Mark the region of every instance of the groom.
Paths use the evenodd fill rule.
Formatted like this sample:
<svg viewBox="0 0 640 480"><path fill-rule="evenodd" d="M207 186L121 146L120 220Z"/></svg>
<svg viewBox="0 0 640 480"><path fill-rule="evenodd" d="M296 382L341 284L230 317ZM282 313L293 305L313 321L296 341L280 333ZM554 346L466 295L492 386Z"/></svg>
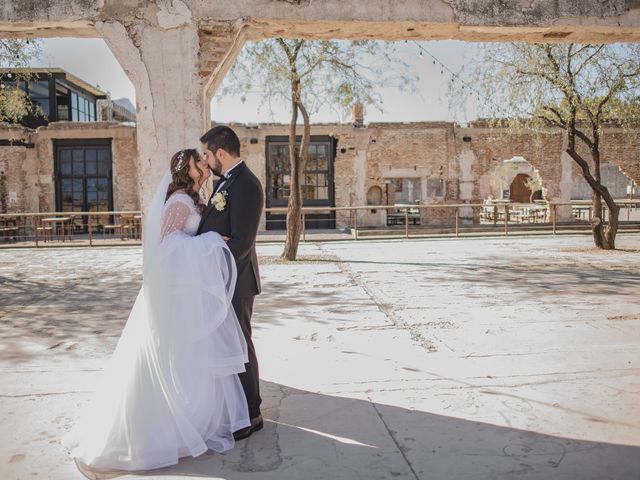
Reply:
<svg viewBox="0 0 640 480"><path fill-rule="evenodd" d="M240 157L240 142L235 132L227 126L220 125L211 129L200 138L203 148L203 155L210 168L220 179L215 186L207 207L203 212L197 234L209 231L217 232L228 239L227 244L235 259L237 268L237 280L232 304L243 332L247 344L249 361L245 366L245 373L238 374L246 396L251 425L234 433L234 438L238 441L263 428L263 421L260 410L261 399L259 391L259 378L257 358L251 336L251 320L254 298L261 290L255 241L264 202L262 187L259 181Z"/></svg>

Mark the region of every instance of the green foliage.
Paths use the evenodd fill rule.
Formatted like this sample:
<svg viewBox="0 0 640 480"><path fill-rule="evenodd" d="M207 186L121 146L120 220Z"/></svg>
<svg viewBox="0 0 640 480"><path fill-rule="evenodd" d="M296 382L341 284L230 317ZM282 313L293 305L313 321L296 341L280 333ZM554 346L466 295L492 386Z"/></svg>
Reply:
<svg viewBox="0 0 640 480"><path fill-rule="evenodd" d="M13 87L6 87L4 88L0 88L0 122L17 123L26 115L31 111L31 102L25 93L20 89Z"/></svg>
<svg viewBox="0 0 640 480"><path fill-rule="evenodd" d="M0 39L0 68L12 68L12 73L2 75L0 79L0 122L17 122L30 112L40 112L31 102L27 95L18 86L19 82L28 81L31 76L28 72L20 70L28 67L30 62L41 54L40 43L32 41L15 39Z"/></svg>
<svg viewBox="0 0 640 480"><path fill-rule="evenodd" d="M267 104L272 113L274 102L289 104L291 113L289 142L291 174L291 191L288 199L287 220L287 233L283 258L295 261L301 230L302 178L307 160L310 137L311 115L319 110L321 106L327 105L336 111L343 111L359 102L363 105L373 105L381 108L382 101L375 86L396 86L401 89L410 88L415 84L415 77L409 74L407 66L395 56L392 44L383 42L369 41L306 40L275 38L247 44L231 71L227 85L221 91L222 95L231 93L242 94L258 89L262 94L261 107ZM296 148L296 132L299 112L304 125L300 149Z"/></svg>
<svg viewBox="0 0 640 480"><path fill-rule="evenodd" d="M629 136L638 134L640 123L640 44L586 45L570 44L488 44L480 57L469 69L474 86L487 100L485 111L494 124L533 129L548 126L556 126L565 130L567 141L566 152L580 168L583 176L593 191L591 225L595 243L599 248L614 249L617 231L619 208L606 186L601 182L600 165L600 150L603 125L612 123L625 128ZM606 227L602 212L603 199L609 212ZM452 91L461 88L460 82L453 82Z"/></svg>
<svg viewBox="0 0 640 480"><path fill-rule="evenodd" d="M606 45L501 43L485 45L479 58L467 67L466 74L482 97L491 100L482 105L482 114L495 122L518 127L536 128L552 124L567 129L573 118L578 122L584 122L597 129L605 123L612 122L631 128L640 127L640 44L620 44ZM452 96L452 108L459 108L459 95ZM461 86L456 82L451 87L454 94Z"/></svg>
<svg viewBox="0 0 640 480"><path fill-rule="evenodd" d="M380 85L396 87L402 90L414 90L417 77L409 71L409 66L394 55L395 49L392 43L366 40L357 41L323 40L268 39L247 44L229 73L229 77L220 91L220 95L241 94L257 91L261 93L260 107L267 106L272 113L273 107L290 101L292 80L300 80L301 101L311 115L323 106L327 105L340 113L357 102L382 109L382 100L376 89ZM279 41L284 43L292 51L299 49L293 68Z"/></svg>
<svg viewBox="0 0 640 480"><path fill-rule="evenodd" d="M529 176L526 181L525 185L532 193L532 194L542 189L542 183L538 175L534 174L533 176Z"/></svg>
<svg viewBox="0 0 640 480"><path fill-rule="evenodd" d="M502 192L502 190L508 187L507 181L515 176L518 169L515 164L508 162L503 162L491 172L489 182L492 190L500 199Z"/></svg>

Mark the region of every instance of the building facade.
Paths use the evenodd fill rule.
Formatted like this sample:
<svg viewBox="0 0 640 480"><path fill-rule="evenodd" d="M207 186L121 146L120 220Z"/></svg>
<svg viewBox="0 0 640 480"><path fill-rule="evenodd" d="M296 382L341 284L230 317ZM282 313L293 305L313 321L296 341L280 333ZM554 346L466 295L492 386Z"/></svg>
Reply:
<svg viewBox="0 0 640 480"><path fill-rule="evenodd" d="M0 126L0 209L1 213L94 211L135 210L140 208L138 191L136 138L135 127L116 123L98 122L55 122L34 131L21 126L4 124Z"/></svg>
<svg viewBox="0 0 640 480"><path fill-rule="evenodd" d="M19 88L27 94L35 108L17 124L0 124L0 213L60 212L93 212L140 209L137 174L138 158L136 144L135 115L125 106L115 104L106 93L61 69L49 68L45 69L0 69L0 80L3 88ZM110 121L100 121L107 115Z"/></svg>
<svg viewBox="0 0 640 480"><path fill-rule="evenodd" d="M313 125L309 165L303 179L303 195L307 206L348 207L405 204L438 205L443 204L481 203L491 198L526 203L540 197L553 202L565 202L590 198L590 193L575 162L565 153L565 136L561 130L552 128L534 132L528 131L515 132L492 127L482 122L475 122L464 128L448 122L372 123L365 126L355 122L356 126L340 124ZM266 207L278 207L285 204L289 186L288 153L286 142L287 125L231 125L240 136L243 156L265 186ZM615 198L624 199L640 181L640 135L614 127L605 129L602 138L603 179ZM317 213L307 221L307 228L345 227L351 221L349 212L327 213ZM359 225L376 227L386 225L390 210L373 208L359 213ZM451 223L453 209L433 209L424 222L430 224ZM262 229L281 228L282 217L267 214L263 219ZM559 220L571 221L571 206L558 208ZM461 211L463 223L477 221L471 209ZM526 186L529 178L538 180L539 188L532 191Z"/></svg>
<svg viewBox="0 0 640 480"><path fill-rule="evenodd" d="M434 205L480 203L491 198L525 203L538 198L560 203L591 197L577 166L565 152L564 132L556 129L515 132L493 128L479 121L466 127L444 122L380 123L363 124L356 121L355 125L339 124L313 125L309 160L303 181L305 205L320 209L307 217L307 228L341 228L351 224L350 212L323 211L321 207L343 207L393 205ZM0 211L9 213L63 211L136 210L140 208L139 167L135 126L115 122L53 122L34 130L15 125L2 125L0 131L0 170ZM264 185L266 206L272 208L286 206L290 185L288 154L288 125L231 125L241 138L242 156ZM602 140L603 179L617 199L628 198L631 189L640 182L640 140L635 133L612 127L604 129ZM392 209L371 208L359 212L358 225L376 227L387 225ZM422 223L435 225L452 222L453 209L431 209L428 218L421 218ZM263 216L261 230L284 229L284 214L272 212ZM461 209L461 220L467 223L477 222L472 209ZM558 209L559 220L571 221L571 209L570 205ZM538 179L536 188L529 179Z"/></svg>
<svg viewBox="0 0 640 480"><path fill-rule="evenodd" d="M23 69L0 69L0 80L5 88L19 88L27 94L33 105L37 107L31 114L22 119L21 124L32 129L53 122L63 121L82 122L94 122L98 119L97 112L97 101L107 99L107 94L62 69L56 68L25 68Z"/></svg>

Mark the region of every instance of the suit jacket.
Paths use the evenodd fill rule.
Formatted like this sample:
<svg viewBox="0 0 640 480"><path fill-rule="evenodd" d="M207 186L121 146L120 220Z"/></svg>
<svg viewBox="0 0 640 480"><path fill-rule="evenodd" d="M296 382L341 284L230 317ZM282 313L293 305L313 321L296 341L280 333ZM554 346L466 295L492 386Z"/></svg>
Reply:
<svg viewBox="0 0 640 480"><path fill-rule="evenodd" d="M261 290L258 262L255 246L256 237L264 203L264 195L260 182L243 161L230 171L230 176L218 192L226 192L226 205L221 211L217 210L210 199L209 204L203 212L197 234L213 231L230 238L227 244L235 258L237 269L237 279L234 297L239 298L257 295Z"/></svg>

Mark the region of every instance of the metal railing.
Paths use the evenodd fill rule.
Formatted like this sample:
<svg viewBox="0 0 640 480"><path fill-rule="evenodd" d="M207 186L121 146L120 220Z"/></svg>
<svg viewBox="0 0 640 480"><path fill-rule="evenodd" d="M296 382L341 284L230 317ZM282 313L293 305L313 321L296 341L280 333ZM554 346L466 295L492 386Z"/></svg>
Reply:
<svg viewBox="0 0 640 480"><path fill-rule="evenodd" d="M520 232L556 234L560 231L590 231L590 223L593 215L591 201L575 201L565 203L541 202L530 204L516 204L504 202L415 205L404 204L343 207L304 207L301 212L302 240L306 241L310 235L315 239L322 239L322 231L326 237L357 240L364 237L411 238L435 235L465 235L495 233L505 235ZM68 246L137 245L141 244L143 217L141 211L108 211L104 212L60 212L0 214L0 246ZM640 230L640 200L622 200L617 202L621 209L619 219L621 232L630 229ZM274 222L284 228L287 207L265 209L267 231L259 233L259 240L282 239L284 230L273 230ZM607 222L606 207L601 217ZM317 226L327 227L318 231Z"/></svg>
<svg viewBox="0 0 640 480"><path fill-rule="evenodd" d="M453 234L457 237L463 234L474 233L499 232L506 235L519 230L523 231L542 230L555 234L561 229L575 231L590 231L592 212L591 201L574 201L572 202L540 202L529 204L523 204L503 202L416 205L412 204L376 205L345 207L304 207L301 214L302 230L302 240L305 241L309 226L316 222L326 222L330 219L339 225L341 230L348 230L356 241L364 235L405 238L443 234ZM616 202L621 209L619 219L621 227L640 228L640 199L638 200L621 200ZM287 208L265 208L266 213L286 215ZM371 214L379 211L386 212L376 219L384 224L372 225ZM571 218L560 222L558 213L563 207L567 209L564 216ZM310 219L309 215L325 214L327 218ZM603 207L602 219L608 221L606 208ZM281 223L283 219L271 220Z"/></svg>
<svg viewBox="0 0 640 480"><path fill-rule="evenodd" d="M140 244L142 236L142 211L106 211L104 212L55 212L33 213L16 213L0 214L0 246L19 243L37 247L44 246L69 246L113 244L121 243Z"/></svg>

